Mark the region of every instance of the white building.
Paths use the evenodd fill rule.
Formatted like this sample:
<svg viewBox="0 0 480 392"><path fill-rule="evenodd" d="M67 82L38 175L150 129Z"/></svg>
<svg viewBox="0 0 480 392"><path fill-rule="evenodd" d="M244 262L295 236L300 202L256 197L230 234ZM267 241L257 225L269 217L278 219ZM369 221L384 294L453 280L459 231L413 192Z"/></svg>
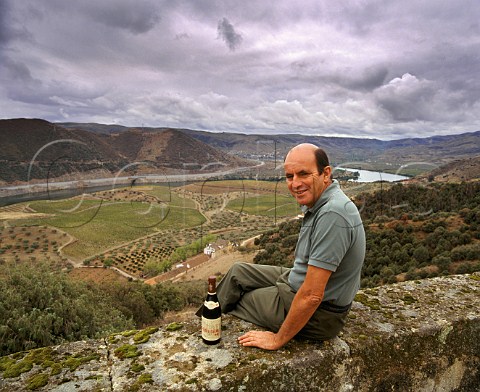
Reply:
<svg viewBox="0 0 480 392"><path fill-rule="evenodd" d="M209 255L207 256L213 257L214 254L216 250L215 249L212 245L213 244L208 244L204 249L204 254Z"/></svg>

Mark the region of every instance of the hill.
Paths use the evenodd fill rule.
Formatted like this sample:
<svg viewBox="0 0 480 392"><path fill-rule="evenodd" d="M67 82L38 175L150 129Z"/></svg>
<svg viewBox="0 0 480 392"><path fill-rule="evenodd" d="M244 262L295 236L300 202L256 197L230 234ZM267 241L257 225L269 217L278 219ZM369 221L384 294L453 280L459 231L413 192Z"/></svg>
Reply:
<svg viewBox="0 0 480 392"><path fill-rule="evenodd" d="M192 170L211 169L225 166L230 167L247 163L243 160L237 158L202 142L185 134L181 130L168 129L155 131L147 130L132 129L121 133L113 133L101 136L105 141L109 143L120 153L131 161L144 161L155 162L158 166L191 171Z"/></svg>
<svg viewBox="0 0 480 392"><path fill-rule="evenodd" d="M70 126L66 127L39 119L9 119L0 121L0 143L2 147L0 154L0 181L7 183L30 181L34 179L60 178L65 179L111 177L120 170L134 163L142 162L144 169L181 169L187 172L212 171L219 168L233 168L239 166L247 166L251 163L208 145L178 130L168 129L159 130L123 129L116 127L109 132L92 132L88 124L83 128ZM142 165L132 165L130 172L137 172ZM101 126L94 129L103 129L109 126Z"/></svg>
<svg viewBox="0 0 480 392"><path fill-rule="evenodd" d="M382 170L389 166L393 166L397 168L403 164L422 161L433 165L441 165L457 159L467 158L480 155L480 132L466 133L457 135L439 136L424 138L415 138L387 141L372 139L295 135L248 135L225 133L214 133L186 130L189 135L217 148L228 150L239 155L252 158L267 157L273 159L276 153L278 159L282 160L286 152L294 145L304 142L313 143L322 147L328 152L332 162L339 164L345 162L351 162L364 163L363 167L357 167L367 169L371 165L373 169Z"/></svg>
<svg viewBox="0 0 480 392"><path fill-rule="evenodd" d="M460 159L450 162L419 177L420 180L427 180L431 182L457 182L475 180L480 179L480 156L476 156L476 157L464 159Z"/></svg>
<svg viewBox="0 0 480 392"><path fill-rule="evenodd" d="M438 136L423 138L410 138L386 141L377 139L371 139L347 137L329 137L314 135L286 134L270 135L231 133L222 132L218 133L187 129L179 129L182 133L190 136L210 146L240 157L265 160L272 159L283 160L286 153L293 145L304 142L314 143L326 149L329 153L332 162L339 164L347 162L355 162L357 168L380 170L389 169L395 171L399 166L416 162L427 162L426 170L430 170L434 166L439 166L458 159L464 159L480 155L480 131L456 135ZM116 125L63 123L59 124L68 128L76 127L98 133L126 132L129 128ZM151 131L162 131L169 128L142 128Z"/></svg>
<svg viewBox="0 0 480 392"><path fill-rule="evenodd" d="M1 164L0 177L4 182L27 181L36 178L58 177L67 173L72 174L77 172L92 173L99 175L109 173L126 164L126 160L119 155L109 144L98 135L82 130L69 130L40 119L13 119L9 120L0 120L0 144L2 148L0 152L0 160Z"/></svg>

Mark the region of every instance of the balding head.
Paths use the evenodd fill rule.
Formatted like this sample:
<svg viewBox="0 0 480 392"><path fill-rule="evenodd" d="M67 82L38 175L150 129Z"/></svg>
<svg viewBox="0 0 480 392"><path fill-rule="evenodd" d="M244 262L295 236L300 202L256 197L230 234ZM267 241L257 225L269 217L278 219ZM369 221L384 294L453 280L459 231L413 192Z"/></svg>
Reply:
<svg viewBox="0 0 480 392"><path fill-rule="evenodd" d="M290 149L285 158L285 161L289 154L293 152L303 155L314 154L318 172L322 173L325 167L329 166L329 160L327 155L324 150L315 145L311 143L302 143L297 145Z"/></svg>

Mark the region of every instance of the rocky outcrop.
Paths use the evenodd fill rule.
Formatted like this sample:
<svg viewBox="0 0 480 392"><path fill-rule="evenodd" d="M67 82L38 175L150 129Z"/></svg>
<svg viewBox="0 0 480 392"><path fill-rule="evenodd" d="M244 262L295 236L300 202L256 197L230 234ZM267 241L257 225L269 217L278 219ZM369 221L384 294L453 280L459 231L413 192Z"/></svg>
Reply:
<svg viewBox="0 0 480 392"><path fill-rule="evenodd" d="M328 342L292 341L280 350L273 352L241 347L236 342L236 337L244 331L251 329L252 325L229 316L224 317L222 343L212 347L203 344L199 336L200 322L194 315L188 322L113 335L103 340L79 342L39 349L0 358L0 391L219 391L415 391L479 391L480 381L480 273L406 282L361 291L353 304L349 322L341 336Z"/></svg>

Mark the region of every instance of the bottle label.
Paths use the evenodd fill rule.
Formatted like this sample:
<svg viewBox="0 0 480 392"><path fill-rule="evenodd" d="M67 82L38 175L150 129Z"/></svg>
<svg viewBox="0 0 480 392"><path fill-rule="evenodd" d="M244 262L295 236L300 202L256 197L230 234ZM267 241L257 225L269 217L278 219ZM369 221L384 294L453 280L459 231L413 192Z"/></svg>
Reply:
<svg viewBox="0 0 480 392"><path fill-rule="evenodd" d="M211 310L219 307L219 302L209 301L205 301L204 304L205 307Z"/></svg>
<svg viewBox="0 0 480 392"><path fill-rule="evenodd" d="M210 341L214 341L220 339L221 335L221 317L220 317L216 319L208 319L202 316L202 336L205 340Z"/></svg>

